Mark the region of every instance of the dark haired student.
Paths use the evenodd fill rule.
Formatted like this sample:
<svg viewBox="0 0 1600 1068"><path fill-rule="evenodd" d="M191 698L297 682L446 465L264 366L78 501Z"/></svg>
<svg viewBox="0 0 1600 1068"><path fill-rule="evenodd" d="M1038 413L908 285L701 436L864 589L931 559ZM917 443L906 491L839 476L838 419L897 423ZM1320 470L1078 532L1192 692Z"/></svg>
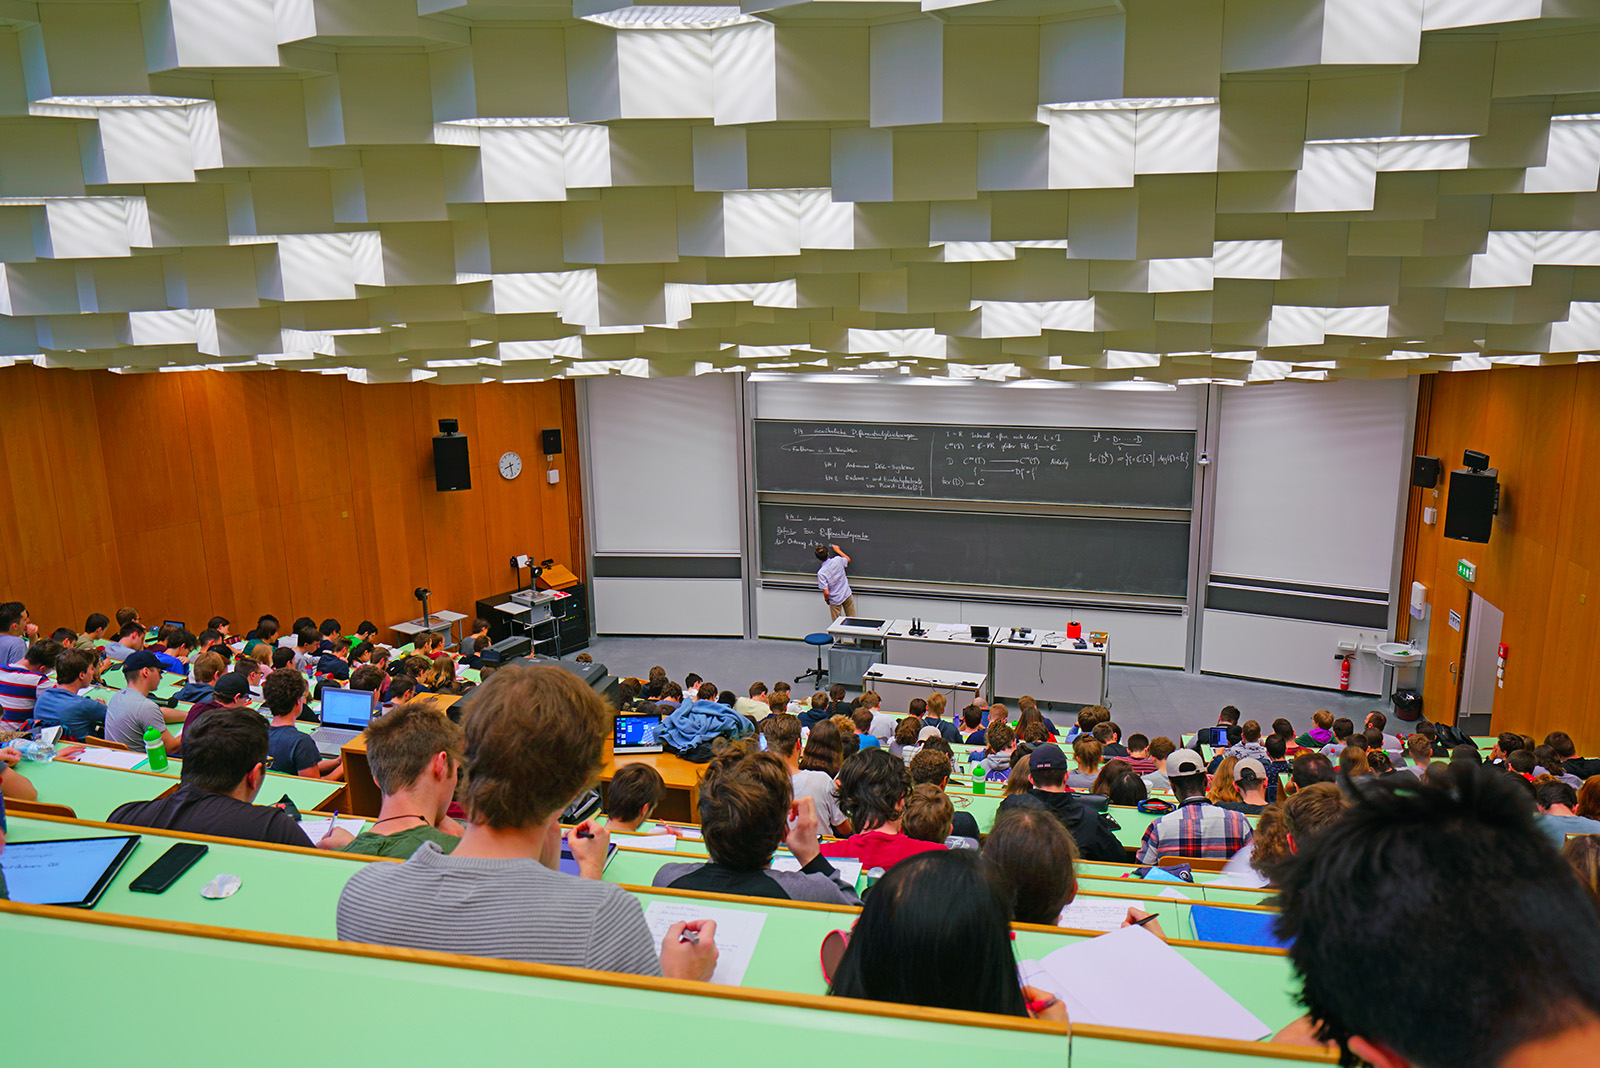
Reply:
<svg viewBox="0 0 1600 1068"><path fill-rule="evenodd" d="M860 859L866 868L887 868L917 853L944 850L945 845L910 838L901 832L900 821L912 784L904 760L893 756L883 747L872 747L849 756L841 766L838 779L838 801L856 831L847 838L823 844L820 852L827 857L852 857Z"/></svg>
<svg viewBox="0 0 1600 1068"><path fill-rule="evenodd" d="M1343 817L1304 843L1275 869L1282 915L1276 933L1287 942L1309 1018L1279 1038L1302 1037L1313 1028L1317 1038L1340 1046L1346 1065L1362 1060L1379 1068L1522 1068L1593 1065L1600 1043L1600 917L1587 891L1535 827L1525 785L1501 771L1456 763L1441 774L1449 785L1441 789L1404 775L1363 782ZM1385 988L1406 992L1403 998L1374 996L1375 961L1380 961ZM1393 952L1398 945L1427 947L1423 952Z"/></svg>
<svg viewBox="0 0 1600 1068"><path fill-rule="evenodd" d="M665 864L656 873L652 885L677 889L856 906L861 901L820 852L818 841L819 822L813 801L807 796L794 803L787 766L775 754L756 751L749 741L726 746L710 761L699 784L699 810L703 835L711 860L703 864ZM802 864L798 872L773 870L769 866L780 843Z"/></svg>
<svg viewBox="0 0 1600 1068"><path fill-rule="evenodd" d="M870 893L832 978L829 995L931 1007L1023 1016L1066 1022L1066 1008L1048 994L1020 984L1011 938L1010 889L1000 872L975 850L939 850L907 859L888 871ZM1035 1014L1029 1011L1029 1002L1049 1002Z"/></svg>
<svg viewBox="0 0 1600 1068"><path fill-rule="evenodd" d="M107 822L305 847L313 845L299 825L280 808L252 804L265 782L269 726L259 713L245 708L216 708L199 718L183 736L184 752L179 789L164 797L121 805L107 817ZM338 831L317 844L319 848L332 848L350 839L347 832Z"/></svg>

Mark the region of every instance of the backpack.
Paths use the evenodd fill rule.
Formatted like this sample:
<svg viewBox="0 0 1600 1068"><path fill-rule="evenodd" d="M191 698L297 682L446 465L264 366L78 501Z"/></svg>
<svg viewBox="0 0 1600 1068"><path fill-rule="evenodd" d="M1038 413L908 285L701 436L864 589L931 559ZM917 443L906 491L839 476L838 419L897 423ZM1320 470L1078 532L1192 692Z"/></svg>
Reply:
<svg viewBox="0 0 1600 1068"><path fill-rule="evenodd" d="M1435 724L1437 743L1448 751L1459 745L1467 744L1476 746L1470 737L1453 725Z"/></svg>

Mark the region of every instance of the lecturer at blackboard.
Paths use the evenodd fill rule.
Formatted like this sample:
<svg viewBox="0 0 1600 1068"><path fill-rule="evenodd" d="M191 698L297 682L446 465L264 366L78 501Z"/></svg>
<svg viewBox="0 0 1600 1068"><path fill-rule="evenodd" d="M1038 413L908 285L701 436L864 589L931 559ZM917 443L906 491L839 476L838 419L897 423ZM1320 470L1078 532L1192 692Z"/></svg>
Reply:
<svg viewBox="0 0 1600 1068"><path fill-rule="evenodd" d="M836 620L842 616L852 616L856 614L852 592L845 572L851 558L836 545L814 545L814 553L821 563L817 575L818 585L830 612L830 620Z"/></svg>

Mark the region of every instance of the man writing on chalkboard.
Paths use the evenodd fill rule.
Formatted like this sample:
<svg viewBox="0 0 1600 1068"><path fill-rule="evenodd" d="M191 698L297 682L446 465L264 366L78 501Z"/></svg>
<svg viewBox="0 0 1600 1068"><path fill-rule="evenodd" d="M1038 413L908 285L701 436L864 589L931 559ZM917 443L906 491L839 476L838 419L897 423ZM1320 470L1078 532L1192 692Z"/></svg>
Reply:
<svg viewBox="0 0 1600 1068"><path fill-rule="evenodd" d="M830 620L836 620L842 616L855 616L855 607L852 593L845 571L851 559L836 544L829 546L819 544L814 547L815 556L821 563L817 575L818 585L830 612Z"/></svg>

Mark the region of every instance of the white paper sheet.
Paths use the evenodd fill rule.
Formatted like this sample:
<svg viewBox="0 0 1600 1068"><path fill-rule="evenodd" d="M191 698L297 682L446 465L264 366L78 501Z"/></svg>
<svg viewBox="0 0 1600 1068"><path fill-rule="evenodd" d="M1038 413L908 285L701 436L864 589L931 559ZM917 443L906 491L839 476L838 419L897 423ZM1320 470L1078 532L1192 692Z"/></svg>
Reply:
<svg viewBox="0 0 1600 1068"><path fill-rule="evenodd" d="M691 901L653 901L644 911L645 920L658 947L672 925L680 921L713 920L717 925L714 937L719 953L717 966L710 982L733 986L740 986L754 953L766 916L764 912L742 909L707 907Z"/></svg>
<svg viewBox="0 0 1600 1068"><path fill-rule="evenodd" d="M145 762L148 756L145 752L126 751L87 746L83 751L70 759L79 763L128 770L132 770Z"/></svg>
<svg viewBox="0 0 1600 1068"><path fill-rule="evenodd" d="M1024 983L1049 991L1062 1000L1072 1021L1113 1027L1146 1028L1151 1027L1150 977L1159 976L1162 993L1158 1015L1161 1031L1253 1042L1267 1036L1270 1029L1176 950L1142 927L1127 927L1068 945L1039 960L1020 961L1019 975Z"/></svg>
<svg viewBox="0 0 1600 1068"><path fill-rule="evenodd" d="M668 834L634 835L618 834L610 839L619 849L640 850L656 850L671 851L675 850L677 840L676 836Z"/></svg>
<svg viewBox="0 0 1600 1068"><path fill-rule="evenodd" d="M329 834L334 829L335 821L333 817L325 818L311 816L301 818L299 822L302 829L314 844ZM367 821L360 818L341 818L336 821L337 827L346 831L354 836L360 834L367 827Z"/></svg>
<svg viewBox="0 0 1600 1068"><path fill-rule="evenodd" d="M850 858L830 858L829 863L839 874L840 878L849 885L854 886L859 880L863 866L861 860ZM799 872L802 866L796 858L786 852L780 851L773 859L771 866L774 870Z"/></svg>
<svg viewBox="0 0 1600 1068"><path fill-rule="evenodd" d="M1058 926L1075 929L1106 932L1120 928L1127 917L1128 909L1140 905L1136 901L1118 899L1087 897L1079 895L1063 909L1057 921Z"/></svg>

